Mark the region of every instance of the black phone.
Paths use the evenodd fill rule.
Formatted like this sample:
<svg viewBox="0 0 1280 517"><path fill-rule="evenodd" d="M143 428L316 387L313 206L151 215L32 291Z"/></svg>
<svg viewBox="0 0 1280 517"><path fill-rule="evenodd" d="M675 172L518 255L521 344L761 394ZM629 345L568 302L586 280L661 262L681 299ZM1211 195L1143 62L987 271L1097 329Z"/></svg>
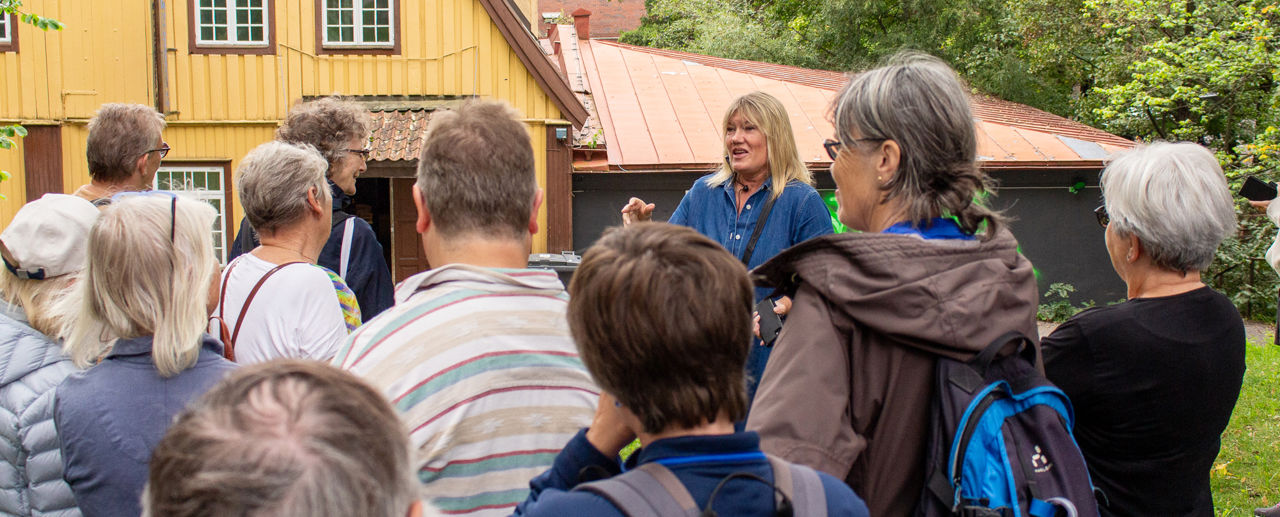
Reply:
<svg viewBox="0 0 1280 517"><path fill-rule="evenodd" d="M758 303L755 308L760 317L760 334L762 342L765 346L771 346L781 332L782 324L781 318L778 314L774 312L774 304L773 300L769 298L765 298Z"/></svg>
<svg viewBox="0 0 1280 517"><path fill-rule="evenodd" d="M1247 176L1239 192L1241 196L1253 201L1267 201L1275 199L1277 195L1277 188L1276 183L1263 181L1254 176Z"/></svg>

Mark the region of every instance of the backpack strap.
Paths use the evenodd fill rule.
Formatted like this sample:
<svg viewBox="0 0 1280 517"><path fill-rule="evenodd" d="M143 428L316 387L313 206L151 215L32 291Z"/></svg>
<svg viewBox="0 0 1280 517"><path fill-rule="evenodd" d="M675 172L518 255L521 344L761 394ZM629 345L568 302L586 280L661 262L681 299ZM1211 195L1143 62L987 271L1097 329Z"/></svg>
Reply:
<svg viewBox="0 0 1280 517"><path fill-rule="evenodd" d="M350 259L354 225L354 217L345 219L344 229L340 252L339 276L345 280L347 273Z"/></svg>
<svg viewBox="0 0 1280 517"><path fill-rule="evenodd" d="M666 467L657 463L647 463L635 469L610 478L581 485L575 488L595 493L607 499L625 515L629 517L697 517L699 513L696 503L681 481Z"/></svg>
<svg viewBox="0 0 1280 517"><path fill-rule="evenodd" d="M787 462L772 455L766 455L774 474L774 485L782 494L790 500L796 517L827 517L827 506L824 487L819 476L816 471L809 467Z"/></svg>
<svg viewBox="0 0 1280 517"><path fill-rule="evenodd" d="M224 356L229 360L235 361L234 350L234 344L237 338L244 318L250 305L257 293L268 278L278 271L289 265L307 263L300 261L293 261L280 264L270 270L261 277L251 290L242 306L235 325L231 331L229 340L224 339ZM226 287L230 280L232 271L237 262L236 260L228 269L221 287L218 310L222 334L226 335L226 329L223 309Z"/></svg>

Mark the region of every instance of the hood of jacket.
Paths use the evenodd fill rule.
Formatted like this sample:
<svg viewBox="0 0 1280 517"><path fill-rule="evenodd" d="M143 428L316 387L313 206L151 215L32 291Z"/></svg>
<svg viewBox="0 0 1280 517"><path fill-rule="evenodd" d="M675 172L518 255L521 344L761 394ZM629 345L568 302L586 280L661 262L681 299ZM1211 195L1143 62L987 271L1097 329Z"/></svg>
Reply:
<svg viewBox="0 0 1280 517"><path fill-rule="evenodd" d="M791 248L752 271L758 285L773 287L783 294L794 295L801 282L810 286L825 300L833 314L856 324L858 328L873 331L898 344L963 360L1009 330L1019 330L1036 340L1035 316L1038 304L1038 291L1031 263L1017 251L1017 241L1005 230L988 241L926 240L914 235L870 234L836 234L811 239Z"/></svg>

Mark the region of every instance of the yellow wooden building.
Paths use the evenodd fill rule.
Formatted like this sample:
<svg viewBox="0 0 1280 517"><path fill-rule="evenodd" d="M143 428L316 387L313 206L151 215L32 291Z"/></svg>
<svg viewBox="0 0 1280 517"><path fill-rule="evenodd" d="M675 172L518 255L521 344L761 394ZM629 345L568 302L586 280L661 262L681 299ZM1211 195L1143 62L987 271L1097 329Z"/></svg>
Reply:
<svg viewBox="0 0 1280 517"><path fill-rule="evenodd" d="M421 269L420 249L410 223L414 207L407 196L416 167L418 137L433 110L473 98L506 100L522 113L532 137L540 183L548 190L533 251L569 249L569 126L581 126L587 113L537 43L520 8L532 9L532 0L449 0L134 0L119 2L72 0L25 0L22 9L58 19L66 25L64 31L45 33L10 17L0 22L0 124L21 123L31 131L14 150L0 151L0 167L13 175L0 184L0 227L6 223L23 203L47 192L69 192L89 181L85 156L86 124L101 103L130 102L154 105L169 121L163 138L172 148L157 177L160 187L189 191L223 210L216 241L225 249L243 213L235 199L232 176L240 158L257 144L268 141L289 107L298 100L339 93L367 104L375 115L374 154L358 186L356 213L371 221L388 251L397 278Z"/></svg>

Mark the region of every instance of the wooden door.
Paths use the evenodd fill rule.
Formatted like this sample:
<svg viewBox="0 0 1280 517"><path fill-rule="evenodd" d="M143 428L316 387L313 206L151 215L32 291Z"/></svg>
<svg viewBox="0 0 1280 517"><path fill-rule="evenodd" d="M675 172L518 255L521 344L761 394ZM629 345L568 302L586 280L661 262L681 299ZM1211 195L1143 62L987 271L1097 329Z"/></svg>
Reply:
<svg viewBox="0 0 1280 517"><path fill-rule="evenodd" d="M408 277L429 268L421 243L421 239L415 228L417 214L412 195L416 178L392 178L391 183L392 245L392 275L397 283Z"/></svg>

